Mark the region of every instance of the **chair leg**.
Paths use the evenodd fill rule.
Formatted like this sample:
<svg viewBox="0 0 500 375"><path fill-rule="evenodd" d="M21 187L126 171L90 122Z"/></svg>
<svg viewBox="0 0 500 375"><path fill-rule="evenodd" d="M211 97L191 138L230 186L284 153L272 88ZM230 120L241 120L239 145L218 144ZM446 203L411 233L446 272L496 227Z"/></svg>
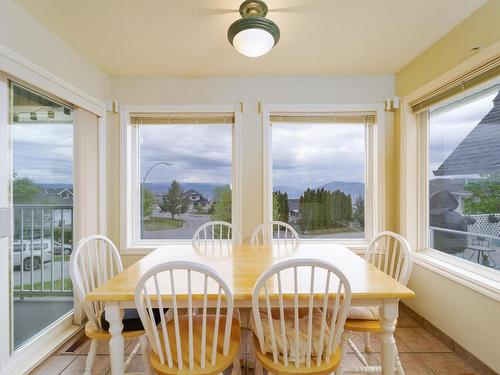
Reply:
<svg viewBox="0 0 500 375"><path fill-rule="evenodd" d="M340 358L340 363L336 371L335 370L335 375L342 375L344 371L345 363L345 361L347 354L349 339L349 333L348 331L344 331L343 335L342 333L340 352L341 360Z"/></svg>
<svg viewBox="0 0 500 375"><path fill-rule="evenodd" d="M236 357L233 362L233 366L231 374L234 375L241 375L241 365L238 357Z"/></svg>
<svg viewBox="0 0 500 375"><path fill-rule="evenodd" d="M97 352L97 346L98 342L96 339L92 339L90 345L89 353L88 353L86 361L84 375L91 375L91 373L96 356Z"/></svg>
<svg viewBox="0 0 500 375"><path fill-rule="evenodd" d="M123 366L124 372L127 370L136 354L138 353L141 347L141 344L139 343L138 342L130 354L125 361Z"/></svg>
<svg viewBox="0 0 500 375"><path fill-rule="evenodd" d="M358 359L363 365L364 366L369 366L365 358L361 352L359 350L351 339L349 339L348 342L349 345Z"/></svg>
<svg viewBox="0 0 500 375"><path fill-rule="evenodd" d="M262 364L257 360L256 359L255 366L255 375L263 375L263 371Z"/></svg>
<svg viewBox="0 0 500 375"><path fill-rule="evenodd" d="M150 347L146 336L144 335L139 338L139 340L141 348L141 355L144 363L145 369L145 373L148 375L152 375L153 373L151 368L150 357Z"/></svg>
<svg viewBox="0 0 500 375"><path fill-rule="evenodd" d="M365 332L364 336L365 342L365 352L367 353L371 353L372 351L371 345L371 341L370 332Z"/></svg>

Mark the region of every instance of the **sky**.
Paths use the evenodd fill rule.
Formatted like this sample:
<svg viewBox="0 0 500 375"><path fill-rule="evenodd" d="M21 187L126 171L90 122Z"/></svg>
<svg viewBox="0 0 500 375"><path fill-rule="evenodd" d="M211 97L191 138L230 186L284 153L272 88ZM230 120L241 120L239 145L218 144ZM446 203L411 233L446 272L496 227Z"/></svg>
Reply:
<svg viewBox="0 0 500 375"><path fill-rule="evenodd" d="M274 186L315 187L333 181L364 182L365 144L364 125L287 124L274 124L272 128L273 174ZM141 154L141 180L149 167L158 161L168 161L174 165L167 167L161 165L155 168L148 177L147 183L167 183L174 179L182 182L225 184L231 183L232 125L170 125L166 126L142 126L140 132ZM38 183L72 183L73 145L72 125L16 125L11 126L13 143L13 167L19 176L28 177ZM494 93L456 109L441 112L431 115L430 140L430 170L436 169L459 143L492 107Z"/></svg>
<svg viewBox="0 0 500 375"><path fill-rule="evenodd" d="M178 125L156 126L152 125L140 127L141 178L142 180L150 167L159 161L168 161L173 166L157 165L148 176L146 183L168 183L174 179L184 183L198 183L231 184L232 167L232 125Z"/></svg>
<svg viewBox="0 0 500 375"><path fill-rule="evenodd" d="M364 182L365 146L365 124L348 124L344 125L338 124L272 124L273 183L275 187L291 186L303 189L309 187L314 188L333 181Z"/></svg>
<svg viewBox="0 0 500 375"><path fill-rule="evenodd" d="M50 184L73 184L73 126L70 124L50 124L37 125L27 124L23 125L19 124L11 125L11 131L13 154L13 170L21 177L30 177L35 183Z"/></svg>

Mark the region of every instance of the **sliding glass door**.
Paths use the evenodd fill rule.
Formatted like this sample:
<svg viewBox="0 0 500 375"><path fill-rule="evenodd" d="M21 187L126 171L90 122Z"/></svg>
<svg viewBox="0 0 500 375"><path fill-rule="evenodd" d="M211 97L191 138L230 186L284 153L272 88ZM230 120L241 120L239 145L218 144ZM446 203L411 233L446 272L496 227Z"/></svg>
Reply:
<svg viewBox="0 0 500 375"><path fill-rule="evenodd" d="M9 284L10 318L10 350L14 351L52 326L64 316L72 312L74 307L72 287L69 275L69 259L73 246L73 113L71 106L27 86L8 80L4 77L2 83L8 94L7 103L3 102L2 106L8 105L7 118L1 125L2 139L8 139L2 149L6 158L2 160L1 205L9 209L10 223L10 239L3 246L9 255L8 263L2 263L3 271L10 276Z"/></svg>

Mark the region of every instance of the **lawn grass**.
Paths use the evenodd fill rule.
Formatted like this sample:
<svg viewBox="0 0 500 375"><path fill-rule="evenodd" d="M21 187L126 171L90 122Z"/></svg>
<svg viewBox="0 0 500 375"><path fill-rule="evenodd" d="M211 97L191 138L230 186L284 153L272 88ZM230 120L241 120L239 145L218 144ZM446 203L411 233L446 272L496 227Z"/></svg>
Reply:
<svg viewBox="0 0 500 375"><path fill-rule="evenodd" d="M337 228L332 228L318 229L306 231L304 234L312 235L319 234L333 234L342 233L357 232L357 230L353 228L349 227L339 227Z"/></svg>
<svg viewBox="0 0 500 375"><path fill-rule="evenodd" d="M155 231L168 230L173 229L182 228L184 224L184 221L179 219L153 217L148 219L144 220L144 231Z"/></svg>
<svg viewBox="0 0 500 375"><path fill-rule="evenodd" d="M31 287L31 283L25 284L24 285L23 290L26 291L41 291L41 282L35 282L33 285L33 290ZM71 290L72 288L71 278L66 278L65 280L64 278L64 289L67 290ZM61 290L61 281L61 279L54 280L54 289L52 290L59 291ZM47 291L51 290L51 282L52 281L48 280L44 282L44 290L48 290ZM19 291L21 290L19 286L14 287L14 291Z"/></svg>

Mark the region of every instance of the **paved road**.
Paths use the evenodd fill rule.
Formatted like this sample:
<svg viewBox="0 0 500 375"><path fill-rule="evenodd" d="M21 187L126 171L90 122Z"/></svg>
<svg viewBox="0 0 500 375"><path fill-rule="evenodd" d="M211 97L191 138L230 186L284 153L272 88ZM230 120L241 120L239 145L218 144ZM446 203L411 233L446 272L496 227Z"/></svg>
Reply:
<svg viewBox="0 0 500 375"><path fill-rule="evenodd" d="M211 219L210 215L206 215L190 214L186 213L175 217L182 220L186 224L181 228L167 230L153 231L144 231L144 239L191 239L194 233L198 227L205 223L210 221ZM170 218L170 214L155 213L155 217L165 217Z"/></svg>
<svg viewBox="0 0 500 375"><path fill-rule="evenodd" d="M45 263L43 271L44 271L43 277L46 282L51 280L51 262ZM60 279L61 275L61 262L54 262L54 280ZM18 286L21 285L21 270L14 270L14 286ZM23 284L25 285L31 283L31 271L23 271ZM41 269L33 270L33 277L34 283L40 282L42 277L41 273ZM65 261L62 268L65 279L69 277L69 272L68 261Z"/></svg>

